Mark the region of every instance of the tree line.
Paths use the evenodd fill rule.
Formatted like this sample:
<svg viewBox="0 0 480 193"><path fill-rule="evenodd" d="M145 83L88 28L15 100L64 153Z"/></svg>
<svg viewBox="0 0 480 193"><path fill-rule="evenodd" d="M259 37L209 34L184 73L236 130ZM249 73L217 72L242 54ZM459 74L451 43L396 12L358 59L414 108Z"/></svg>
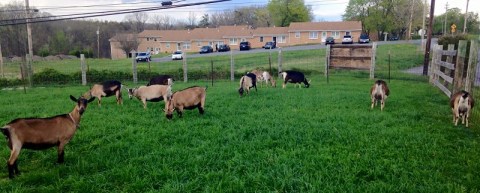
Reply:
<svg viewBox="0 0 480 193"><path fill-rule="evenodd" d="M427 16L428 15L430 8L422 2L424 0L350 0L343 16L343 20L349 20L362 21L363 29L365 33L376 33L377 37L383 38L384 32L402 38L409 39L411 34L419 31L422 27L424 8ZM447 24L449 29L452 24L456 24L457 28L457 33L462 33L465 13L461 13L459 8L448 9L447 13L434 17L433 34L442 35L442 24L446 16L448 19ZM479 32L479 17L477 13L469 12L467 14L467 33L478 34ZM426 26L428 26L428 19L426 18Z"/></svg>
<svg viewBox="0 0 480 193"><path fill-rule="evenodd" d="M80 53L84 54L88 57L93 57L110 58L110 46L109 39L118 34L125 34L138 33L144 30L161 30L192 29L198 27L215 27L225 25L249 25L253 27L288 26L290 22L298 22L311 21L312 17L312 13L310 8L306 6L303 0L271 0L267 6L247 6L229 10L198 16L191 12L188 18L180 20L168 15L158 14L148 14L144 12L140 12L131 14L126 14L122 22L93 20L75 20L44 22L31 24L32 32L33 49L34 55L43 56L62 54L79 55ZM0 45L2 49L3 56L24 56L27 51L26 25L20 25L0 26ZM25 7L22 2L15 1L4 5L0 4L0 20L25 19ZM53 16L49 13L40 11L31 13L31 17L40 17ZM97 36L97 30L99 30L99 36ZM97 44L97 37L100 42Z"/></svg>

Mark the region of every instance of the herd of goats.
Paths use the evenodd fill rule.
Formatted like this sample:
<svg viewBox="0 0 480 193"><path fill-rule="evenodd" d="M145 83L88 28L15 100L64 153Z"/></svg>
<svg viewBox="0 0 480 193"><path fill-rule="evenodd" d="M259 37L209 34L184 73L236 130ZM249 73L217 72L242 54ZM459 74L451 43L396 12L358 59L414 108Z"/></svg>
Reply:
<svg viewBox="0 0 480 193"><path fill-rule="evenodd" d="M14 178L14 176L19 174L17 159L22 148L28 149L39 150L54 147L58 147L58 163L64 163L64 147L71 139L79 126L80 120L82 115L85 111L88 103L92 102L96 97L100 107L102 97L116 96L117 104L122 104L122 97L121 90L123 86L119 81L112 80L98 84L94 84L89 91L78 98L70 95L70 99L76 103L74 109L69 113L46 118L19 118L14 120L3 126L0 130L6 137L8 141L8 146L11 150L9 159L7 165L10 179ZM128 89L128 94L130 99L134 97L138 98L146 109L147 101L155 102L164 100L166 118L172 119L175 110L180 118L184 109L193 109L198 108L200 114L204 114L204 109L206 93L206 87L195 86L183 89L172 93L173 77L168 75L161 75L151 79L147 85L136 88ZM453 114L453 121L456 126L460 117L463 123L468 127L468 121L470 112L474 105L474 99L467 91L460 91L451 97L450 104ZM267 71L255 70L241 77L238 91L241 96L248 94L251 88L256 88L257 82L275 87L277 86L274 79ZM389 95L389 89L385 81L378 79L370 89L372 110L380 101L382 112L385 105L385 101ZM280 72L283 78L282 88L286 87L287 82L297 84L301 87L302 82L307 89L310 85L302 72L293 71Z"/></svg>

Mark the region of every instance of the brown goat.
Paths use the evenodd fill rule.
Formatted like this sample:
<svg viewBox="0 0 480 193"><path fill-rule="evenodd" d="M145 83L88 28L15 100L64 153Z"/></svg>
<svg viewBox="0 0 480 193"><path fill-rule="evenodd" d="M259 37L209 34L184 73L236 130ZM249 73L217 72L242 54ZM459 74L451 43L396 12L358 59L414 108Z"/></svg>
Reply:
<svg viewBox="0 0 480 193"><path fill-rule="evenodd" d="M382 80L377 80L371 88L370 90L371 98L371 108L373 109L374 107L377 103L379 100L381 103L381 111L383 111L387 97L389 96L389 89L387 86L386 82Z"/></svg>
<svg viewBox="0 0 480 193"><path fill-rule="evenodd" d="M197 86L193 86L177 92L173 93L171 97L167 102L165 111L167 119L172 119L173 115L173 111L176 110L179 117L182 117L183 109L191 109L198 108L200 114L204 114L204 109L206 94L206 88Z"/></svg>
<svg viewBox="0 0 480 193"><path fill-rule="evenodd" d="M88 103L94 100L94 98L86 99L82 97L77 99L70 95L70 99L77 103L73 110L69 113L46 118L22 118L16 119L1 128L1 132L5 135L8 141L8 146L11 151L10 157L7 163L10 178L14 178L14 173L18 175L19 173L17 159L22 148L29 149L38 150L50 148L56 146L58 147L58 163L64 163L64 146L68 143L75 133L79 125L81 117L85 111Z"/></svg>
<svg viewBox="0 0 480 193"><path fill-rule="evenodd" d="M450 106L452 110L453 116L453 121L455 125L456 127L459 119L461 116L462 120L462 124L465 124L467 128L468 126L469 118L471 110L474 106L474 98L467 92L463 90L453 95L450 100Z"/></svg>
<svg viewBox="0 0 480 193"><path fill-rule="evenodd" d="M98 98L98 106L101 106L101 103L102 97L109 97L114 95L116 96L117 104L122 104L122 95L121 90L122 86L121 82L114 80L110 80L112 81L106 81L100 84L94 84L90 90L83 95L85 97L94 97Z"/></svg>

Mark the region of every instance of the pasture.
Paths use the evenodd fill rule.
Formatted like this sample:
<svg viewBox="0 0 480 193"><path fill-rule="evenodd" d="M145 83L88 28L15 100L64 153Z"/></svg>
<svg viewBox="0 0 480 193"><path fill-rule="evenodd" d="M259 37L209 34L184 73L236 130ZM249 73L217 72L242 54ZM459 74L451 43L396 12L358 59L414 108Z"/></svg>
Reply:
<svg viewBox="0 0 480 193"><path fill-rule="evenodd" d="M65 148L65 164L56 164L56 149L41 151L22 150L19 159L19 168L22 174L13 180L9 180L6 167L0 171L0 192L11 192L476 192L480 191L480 115L477 106L473 111L470 128L453 125L447 97L439 90L428 84L426 79L398 73L397 77L408 77L388 82L391 92L383 112L377 107L371 110L369 90L374 81L355 72L336 71L330 78L329 85L322 74L306 75L312 82L310 88L294 88L291 84L281 90L281 83L277 79L277 88L259 88L248 96L240 98L237 91L239 82L218 81L212 86L206 81L183 83L177 80L172 89L177 90L193 85L204 86L208 84L205 114L201 116L197 110L186 111L182 119L174 114L173 120L167 120L163 112L164 102L150 103L145 111L137 99L128 100L127 92L123 90L124 104L119 107L113 97L104 99L100 108L95 101L88 106L75 136ZM89 89L85 86L60 86L28 89L25 95L21 89L0 92L0 121L2 125L17 117L46 117L70 112L74 105L68 98L70 94L77 96ZM6 140L0 140L0 164L5 164L9 156Z"/></svg>

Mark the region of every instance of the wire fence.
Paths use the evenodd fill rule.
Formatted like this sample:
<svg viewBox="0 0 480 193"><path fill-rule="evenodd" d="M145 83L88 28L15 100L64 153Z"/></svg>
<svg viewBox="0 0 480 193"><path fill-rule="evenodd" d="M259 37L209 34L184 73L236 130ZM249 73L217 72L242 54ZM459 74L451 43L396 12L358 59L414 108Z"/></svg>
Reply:
<svg viewBox="0 0 480 193"><path fill-rule="evenodd" d="M298 70L310 77L326 81L325 73L326 57L326 50L322 48L306 50L288 50L279 48L260 52L254 51L233 51L221 54L207 54L203 55L187 53L182 60L175 60L160 58L160 62L137 62L132 59L115 60L101 59L83 59L73 56L65 56L33 57L31 62L31 68L28 68L26 57L3 58L3 62L0 76L0 88L28 85L35 86L70 84L87 85L113 79L138 84L145 84L151 78L157 75L166 74L173 76L176 81L224 81L228 80L237 81L244 74L255 69L267 71L277 78L279 70ZM375 70L374 75L375 79L381 79L388 80L392 79L420 81L428 81L428 76L412 76L404 70L423 65L423 52L415 46L405 49L398 46L389 46L377 49ZM369 78L369 70L353 70L331 69L328 74L333 77L356 77ZM477 86L480 79L478 71L476 76ZM32 73L27 73L27 69L31 69ZM82 69L82 60L84 64Z"/></svg>

